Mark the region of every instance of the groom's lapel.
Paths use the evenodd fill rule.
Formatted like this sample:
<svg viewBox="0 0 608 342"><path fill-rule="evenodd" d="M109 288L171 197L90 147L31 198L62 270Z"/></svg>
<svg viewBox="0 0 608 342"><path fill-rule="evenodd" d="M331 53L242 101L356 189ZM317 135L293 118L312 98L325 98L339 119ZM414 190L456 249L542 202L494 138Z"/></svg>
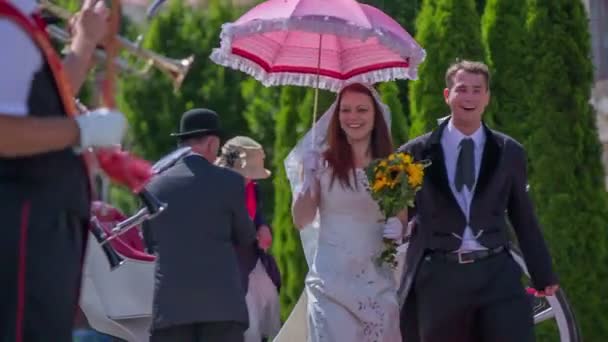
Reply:
<svg viewBox="0 0 608 342"><path fill-rule="evenodd" d="M478 179L475 188L475 197L483 192L495 171L499 161L502 148L502 143L490 129L484 124L483 125L486 136L486 141L482 157Z"/></svg>
<svg viewBox="0 0 608 342"><path fill-rule="evenodd" d="M445 195L456 203L457 202L450 187L445 164L445 158L441 142L441 136L449 120L443 120L435 130L433 130L427 141L426 149L427 153L427 158L431 160L432 162L428 169L428 175L430 179L438 188Z"/></svg>
<svg viewBox="0 0 608 342"><path fill-rule="evenodd" d="M432 132L427 141L426 152L427 150L427 158L431 159L432 163L429 167L428 174L432 182L447 196L457 203L453 193L449 185L445 163L445 159L441 142L441 136L449 120L442 120L437 128ZM475 189L474 197L483 192L488 184L499 162L502 150L502 142L484 123L483 125L486 135L486 141L481 162L479 174Z"/></svg>

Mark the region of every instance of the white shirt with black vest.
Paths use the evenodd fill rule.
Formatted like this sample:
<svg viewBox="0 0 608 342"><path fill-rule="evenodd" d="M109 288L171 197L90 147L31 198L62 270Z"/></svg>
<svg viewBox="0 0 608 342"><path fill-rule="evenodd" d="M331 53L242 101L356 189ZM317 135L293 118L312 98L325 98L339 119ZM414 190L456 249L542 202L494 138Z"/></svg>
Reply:
<svg viewBox="0 0 608 342"><path fill-rule="evenodd" d="M486 138L486 134L482 125L470 136L465 135L456 128L453 124L451 117L443 132L441 139L441 144L443 149L446 169L451 190L465 216L467 223L470 219L470 208L477 184ZM471 138L474 143L475 171L475 184L470 191L465 185L459 193L455 185L455 179L457 162L460 150L460 144L461 140L467 138ZM470 226L467 225L462 236L455 234L462 242L458 252L464 252L487 249L478 242ZM484 234L481 230L479 234Z"/></svg>

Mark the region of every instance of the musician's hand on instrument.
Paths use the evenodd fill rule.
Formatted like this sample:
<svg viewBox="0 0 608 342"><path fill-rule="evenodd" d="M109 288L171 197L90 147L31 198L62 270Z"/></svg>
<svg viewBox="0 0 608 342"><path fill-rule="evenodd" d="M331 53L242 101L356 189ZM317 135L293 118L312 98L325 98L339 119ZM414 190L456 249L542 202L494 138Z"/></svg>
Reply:
<svg viewBox="0 0 608 342"><path fill-rule="evenodd" d="M120 145L127 128L127 121L122 113L104 108L102 108L90 112L84 115L80 115L75 117L80 133L80 144L78 148L85 149L89 147L108 147Z"/></svg>
<svg viewBox="0 0 608 342"><path fill-rule="evenodd" d="M70 26L73 36L73 40L81 44L87 42L95 46L101 43L106 36L108 29L109 10L105 5L103 1L86 1L80 11L74 15L70 21Z"/></svg>
<svg viewBox="0 0 608 342"><path fill-rule="evenodd" d="M266 251L271 247L272 241L272 235L270 229L267 225L263 225L258 228L257 235L258 244L259 248L265 251Z"/></svg>

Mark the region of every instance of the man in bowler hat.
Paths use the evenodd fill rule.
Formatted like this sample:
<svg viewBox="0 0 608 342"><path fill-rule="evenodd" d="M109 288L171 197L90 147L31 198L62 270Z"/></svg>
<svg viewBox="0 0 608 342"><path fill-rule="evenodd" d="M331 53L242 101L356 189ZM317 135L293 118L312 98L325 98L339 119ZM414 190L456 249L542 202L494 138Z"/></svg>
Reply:
<svg viewBox="0 0 608 342"><path fill-rule="evenodd" d="M256 241L256 230L247 210L245 200L245 182L242 176L231 170L213 165L220 146L220 128L218 115L214 111L206 109L193 109L183 114L179 132L171 135L178 138L180 145L190 147L192 151L150 182L147 189L169 205L163 214L145 224L144 229L149 230L157 257L151 338L152 342L167 341L243 342L243 332L248 328L248 314L245 299L245 290L241 284L238 263L233 244L250 245Z"/></svg>

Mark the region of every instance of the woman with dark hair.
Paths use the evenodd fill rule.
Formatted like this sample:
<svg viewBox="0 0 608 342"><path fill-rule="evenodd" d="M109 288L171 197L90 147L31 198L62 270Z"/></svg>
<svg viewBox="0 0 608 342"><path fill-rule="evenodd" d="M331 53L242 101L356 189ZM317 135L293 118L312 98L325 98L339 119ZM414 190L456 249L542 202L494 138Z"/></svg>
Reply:
<svg viewBox="0 0 608 342"><path fill-rule="evenodd" d="M378 206L366 189L366 178L364 169L373 159L387 157L393 150L390 134L390 112L372 87L354 83L343 88L339 93L336 101L314 126L314 135L310 131L286 159L286 169L294 192L293 221L300 231L310 267L305 283L307 302L305 310L301 300L276 340L284 341L306 340L310 342L331 341L373 341L386 342L401 341L396 282L391 268L375 261L383 248L383 238L401 240L405 218L390 217L385 224ZM308 321L306 333L296 331L298 325L297 318L305 316Z"/></svg>

